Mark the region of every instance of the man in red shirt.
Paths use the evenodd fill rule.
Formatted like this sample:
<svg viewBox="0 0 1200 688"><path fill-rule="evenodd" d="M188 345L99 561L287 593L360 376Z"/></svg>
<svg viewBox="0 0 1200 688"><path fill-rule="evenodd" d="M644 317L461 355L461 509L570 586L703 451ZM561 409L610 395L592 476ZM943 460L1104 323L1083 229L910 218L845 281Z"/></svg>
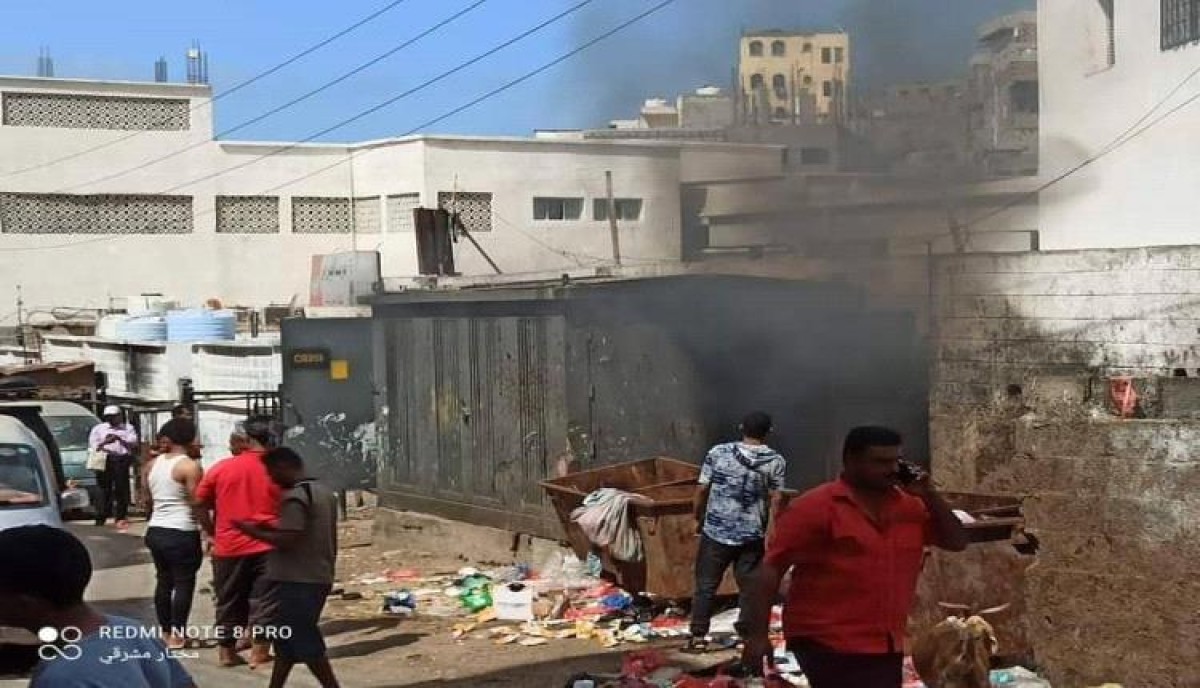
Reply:
<svg viewBox="0 0 1200 688"><path fill-rule="evenodd" d="M848 433L843 450L844 470L839 480L819 486L790 503L777 522L746 618L747 636L743 660L747 667L758 668L770 653L768 634L769 611L785 573L792 569L792 581L784 608L784 634L813 688L901 688L906 626L927 545L962 552L969 542L960 521L930 483L929 475L921 471L902 480L900 434L883 427L859 427Z"/></svg>
<svg viewBox="0 0 1200 688"><path fill-rule="evenodd" d="M239 640L254 638L250 662L252 666L270 661L270 640L257 640L262 630L271 623L274 614L271 586L265 576L267 556L273 546L247 535L234 524L240 521L271 525L277 520L281 489L271 480L263 461L264 454L275 444L271 418L254 416L245 422L243 431L246 441L241 452L217 463L205 473L196 491L196 518L202 529L213 542L212 555L220 663L226 667L245 663L237 653Z"/></svg>

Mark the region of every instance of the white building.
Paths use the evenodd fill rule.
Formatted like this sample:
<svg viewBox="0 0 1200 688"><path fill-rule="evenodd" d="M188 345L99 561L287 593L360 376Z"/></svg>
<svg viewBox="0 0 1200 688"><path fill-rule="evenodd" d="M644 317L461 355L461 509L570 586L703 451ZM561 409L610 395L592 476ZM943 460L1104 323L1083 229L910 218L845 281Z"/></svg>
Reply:
<svg viewBox="0 0 1200 688"><path fill-rule="evenodd" d="M1046 249L1107 248L1199 243L1200 239L1195 196L1200 185L1200 107L1193 104L1168 116L1169 112L1200 93L1200 80L1194 71L1200 63L1200 7L1192 0L1133 1L1091 0L1042 0L1039 4L1041 110L1041 176L1048 182L1119 144L1113 151L1050 187L1041 197L1042 246Z"/></svg>
<svg viewBox="0 0 1200 688"><path fill-rule="evenodd" d="M784 158L781 147L716 143L580 141L422 136L354 144L289 144L273 142L233 142L214 139L212 93L207 86L0 77L0 300L13 299L20 284L28 307L105 307L111 298L155 291L193 305L213 297L227 304L264 305L307 295L311 256L355 249L381 251L384 276L404 276L418 273L412 209L454 205L483 248L506 273L556 270L608 263L612 254L606 211L606 172L611 171L620 223L621 252L629 265L679 261L684 255L686 222L681 219L681 186L780 175ZM457 269L466 275L492 272L475 250L462 241L456 247Z"/></svg>

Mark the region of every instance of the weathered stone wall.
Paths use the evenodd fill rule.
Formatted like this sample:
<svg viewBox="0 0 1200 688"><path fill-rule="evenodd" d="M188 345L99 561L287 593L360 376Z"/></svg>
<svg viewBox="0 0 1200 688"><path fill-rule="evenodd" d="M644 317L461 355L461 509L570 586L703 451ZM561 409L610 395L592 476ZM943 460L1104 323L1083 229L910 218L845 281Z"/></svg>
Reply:
<svg viewBox="0 0 1200 688"><path fill-rule="evenodd" d="M944 257L937 268L931 419L934 471L939 482L952 489L1024 496L1027 528L1041 540L1036 562L1025 573L1020 618L1005 622L1018 624L1056 686L1070 688L1112 681L1147 688L1192 688L1200 686L1200 587L1194 568L1200 560L1200 422L1196 422L1195 380L1160 377L1183 373L1194 377L1200 364L1200 246L1172 248ZM1133 375L1141 400L1137 419L1115 418L1108 402L1108 377Z"/></svg>

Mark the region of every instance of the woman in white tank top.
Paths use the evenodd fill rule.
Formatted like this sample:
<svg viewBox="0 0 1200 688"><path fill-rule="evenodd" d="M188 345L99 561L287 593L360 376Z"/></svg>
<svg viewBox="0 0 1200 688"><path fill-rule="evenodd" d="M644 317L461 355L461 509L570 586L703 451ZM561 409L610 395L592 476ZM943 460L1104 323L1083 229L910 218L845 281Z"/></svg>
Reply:
<svg viewBox="0 0 1200 688"><path fill-rule="evenodd" d="M159 624L171 649L183 648L186 643L186 627L196 585L196 575L203 558L200 531L194 518L192 507L194 493L202 474L200 464L189 456L189 449L196 441L196 426L191 420L173 418L158 431L165 450L146 464L143 470L143 479L150 512L145 542L151 553L156 570L155 607Z"/></svg>

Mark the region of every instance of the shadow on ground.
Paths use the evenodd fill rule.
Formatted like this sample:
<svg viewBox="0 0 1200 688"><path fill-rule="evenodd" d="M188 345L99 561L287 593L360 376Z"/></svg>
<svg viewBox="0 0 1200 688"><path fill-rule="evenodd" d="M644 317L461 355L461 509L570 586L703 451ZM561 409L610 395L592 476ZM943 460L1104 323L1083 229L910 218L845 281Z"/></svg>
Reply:
<svg viewBox="0 0 1200 688"><path fill-rule="evenodd" d="M581 674L598 674L611 676L620 672L621 656L609 653L598 655L572 658L566 661L558 660L519 666L482 674L452 679L436 679L419 683L391 684L384 688L453 688L472 688L480 686L502 686L550 688L567 687L570 679Z"/></svg>
<svg viewBox="0 0 1200 688"><path fill-rule="evenodd" d="M149 597L140 597L136 598L116 599L108 599L88 602L94 607L105 614L128 618L147 623L154 623L155 613L153 599Z"/></svg>
<svg viewBox="0 0 1200 688"><path fill-rule="evenodd" d="M319 624L322 632L325 637L355 632L373 633L392 630L399 626L401 619L397 618L367 618L363 619L335 619L324 621Z"/></svg>
<svg viewBox="0 0 1200 688"><path fill-rule="evenodd" d="M407 646L417 642L427 635L418 633L402 633L370 639L364 639L345 644L329 647L328 656L332 659L340 659L365 656L380 651Z"/></svg>
<svg viewBox="0 0 1200 688"><path fill-rule="evenodd" d="M98 571L113 568L140 565L151 563L152 559L145 547L141 536L129 533L120 533L108 527L100 527L79 522L68 524L68 530L83 542L91 555L93 570Z"/></svg>

